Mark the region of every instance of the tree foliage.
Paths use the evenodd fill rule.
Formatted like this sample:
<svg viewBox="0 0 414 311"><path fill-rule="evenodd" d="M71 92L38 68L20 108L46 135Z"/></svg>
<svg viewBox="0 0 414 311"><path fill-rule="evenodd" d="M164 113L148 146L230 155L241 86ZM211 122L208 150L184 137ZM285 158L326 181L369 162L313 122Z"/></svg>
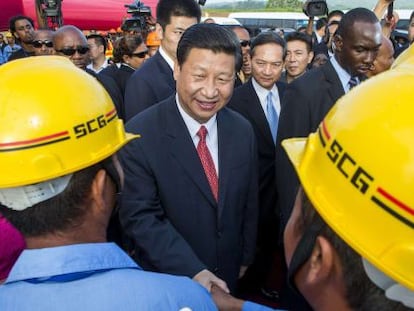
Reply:
<svg viewBox="0 0 414 311"><path fill-rule="evenodd" d="M293 9L297 9L295 10L302 8L303 2L304 1L296 0L267 0L266 8L276 8Z"/></svg>

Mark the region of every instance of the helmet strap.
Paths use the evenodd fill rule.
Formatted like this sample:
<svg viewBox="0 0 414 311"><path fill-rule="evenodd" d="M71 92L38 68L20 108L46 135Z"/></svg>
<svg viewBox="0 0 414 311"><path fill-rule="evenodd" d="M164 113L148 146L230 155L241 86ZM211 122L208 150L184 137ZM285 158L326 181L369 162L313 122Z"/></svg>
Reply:
<svg viewBox="0 0 414 311"><path fill-rule="evenodd" d="M317 224L313 224L306 229L297 245L295 249L290 263L288 269L288 285L299 298L308 304L306 300L302 294L301 294L296 285L294 279L295 276L298 271L303 265L311 256L316 240L316 239L319 234L322 225L319 223Z"/></svg>

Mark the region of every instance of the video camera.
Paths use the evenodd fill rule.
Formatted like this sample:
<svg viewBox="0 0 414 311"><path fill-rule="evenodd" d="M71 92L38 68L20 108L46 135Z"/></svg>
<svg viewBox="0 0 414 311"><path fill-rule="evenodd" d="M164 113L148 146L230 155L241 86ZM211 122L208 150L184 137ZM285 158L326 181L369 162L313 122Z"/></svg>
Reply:
<svg viewBox="0 0 414 311"><path fill-rule="evenodd" d="M328 13L328 7L326 1L327 0L306 0L303 6L303 12L309 17L322 16L326 16Z"/></svg>
<svg viewBox="0 0 414 311"><path fill-rule="evenodd" d="M131 4L126 4L123 6L127 8L127 13L133 16L124 20L121 26L121 30L131 32L132 31L140 33L144 32L145 33L149 32L149 26L146 20L151 17L151 8L144 5L144 3L138 0L136 0Z"/></svg>

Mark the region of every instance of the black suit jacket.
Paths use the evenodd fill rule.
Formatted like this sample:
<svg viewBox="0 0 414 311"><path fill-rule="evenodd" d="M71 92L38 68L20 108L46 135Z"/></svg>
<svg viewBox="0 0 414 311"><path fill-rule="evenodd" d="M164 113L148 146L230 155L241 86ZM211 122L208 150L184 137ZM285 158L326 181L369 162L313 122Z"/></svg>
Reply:
<svg viewBox="0 0 414 311"><path fill-rule="evenodd" d="M275 177L275 145L273 141L269 125L259 99L255 90L251 79L243 85L235 89L234 93L228 105L232 109L238 112L248 119L252 125L254 130L258 147L259 183L259 233L260 235L262 225L268 224L275 227L275 222L274 215L276 200ZM276 85L278 89L279 98L282 99L286 86L284 82L277 82ZM259 237L259 242L263 238L267 239L270 237ZM266 230L262 234L267 234ZM280 105L283 106L282 100Z"/></svg>
<svg viewBox="0 0 414 311"><path fill-rule="evenodd" d="M309 71L288 85L282 100L284 104L279 119L278 131L276 147L276 183L278 200L277 201L277 210L280 214L282 223L281 229L283 229L289 219L293 206L299 182L294 169L281 145L283 139L294 137L307 137L310 133L314 132L327 113L334 104L345 92L336 71L329 60L324 66Z"/></svg>
<svg viewBox="0 0 414 311"><path fill-rule="evenodd" d="M128 120L138 113L155 104L165 99L174 93L176 89L175 85L175 81L173 77L173 72L171 68L158 51L157 53L143 64L129 79L127 83L124 97L125 105L125 118Z"/></svg>
<svg viewBox="0 0 414 311"><path fill-rule="evenodd" d="M125 183L120 214L121 223L127 235L134 240L136 260L146 269L191 277L206 268L225 280L230 288L234 289L240 266L250 264L253 260L255 247L257 220L257 177L255 137L251 126L242 116L224 107L217 115L219 159L219 202L215 201L192 139L176 105L175 96L171 97L137 115L126 124L127 131L141 134L141 138L130 143L121 151L121 160L125 173Z"/></svg>

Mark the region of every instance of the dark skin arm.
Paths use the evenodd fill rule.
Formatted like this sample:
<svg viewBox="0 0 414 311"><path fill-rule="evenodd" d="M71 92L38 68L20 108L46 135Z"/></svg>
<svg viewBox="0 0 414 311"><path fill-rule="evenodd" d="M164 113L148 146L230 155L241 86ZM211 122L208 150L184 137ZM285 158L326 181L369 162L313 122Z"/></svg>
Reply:
<svg viewBox="0 0 414 311"><path fill-rule="evenodd" d="M244 301L236 298L222 290L221 288L215 285L214 284L211 288L211 295L215 303L220 311L241 311L244 303Z"/></svg>

